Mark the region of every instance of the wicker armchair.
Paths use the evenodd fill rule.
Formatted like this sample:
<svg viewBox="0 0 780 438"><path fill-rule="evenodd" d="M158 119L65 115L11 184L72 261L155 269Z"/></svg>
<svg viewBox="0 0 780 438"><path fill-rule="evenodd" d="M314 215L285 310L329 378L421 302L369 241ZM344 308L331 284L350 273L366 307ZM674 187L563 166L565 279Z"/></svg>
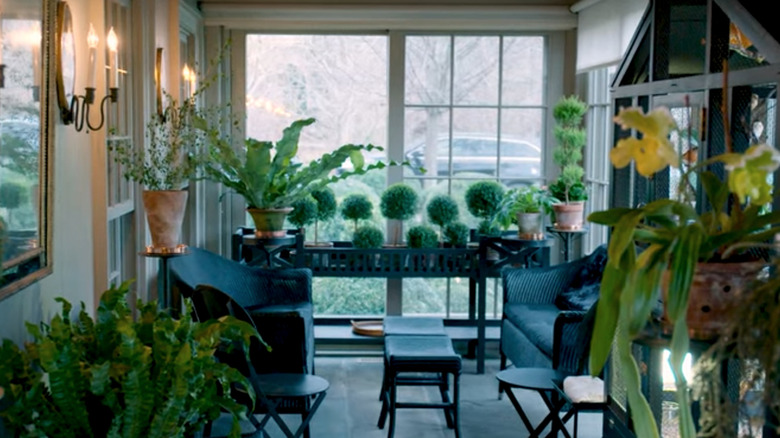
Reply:
<svg viewBox="0 0 780 438"><path fill-rule="evenodd" d="M188 256L173 258L169 263L173 290L185 297L191 297L198 285L208 285L222 291L249 312L261 336L272 348L272 353L258 348L252 359L258 373L284 372L289 373L314 373L314 331L312 297L312 277L309 269L262 269L249 267L203 249L191 248L192 253Z"/></svg>

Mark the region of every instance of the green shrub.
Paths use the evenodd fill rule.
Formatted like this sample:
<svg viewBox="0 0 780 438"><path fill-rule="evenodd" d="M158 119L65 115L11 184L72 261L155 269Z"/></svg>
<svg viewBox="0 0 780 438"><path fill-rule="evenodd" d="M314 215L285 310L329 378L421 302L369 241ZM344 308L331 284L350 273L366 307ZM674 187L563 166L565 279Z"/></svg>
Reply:
<svg viewBox="0 0 780 438"><path fill-rule="evenodd" d="M448 195L439 195L433 198L432 198L427 207L427 215L430 222L441 227L443 227L452 222L458 219L459 213L457 203Z"/></svg>
<svg viewBox="0 0 780 438"><path fill-rule="evenodd" d="M436 231L428 225L417 225L409 229L407 233L407 241L410 248L437 248L439 245L438 237Z"/></svg>
<svg viewBox="0 0 780 438"><path fill-rule="evenodd" d="M460 222L453 222L446 225L444 229L444 240L449 243L454 247L465 247L469 239L469 227Z"/></svg>
<svg viewBox="0 0 780 438"><path fill-rule="evenodd" d="M477 233L484 236L493 237L497 237L501 235L501 232L498 226L494 225L493 221L489 219L485 219L479 223L477 229Z"/></svg>
<svg viewBox="0 0 780 438"><path fill-rule="evenodd" d="M465 194L465 199L468 211L474 216L481 219L487 219L491 218L499 207L504 195L504 187L495 181L481 181L473 184L468 188Z"/></svg>
<svg viewBox="0 0 780 438"><path fill-rule="evenodd" d="M353 245L357 248L366 249L381 248L384 242L384 236L382 231L377 227L370 225L359 227L355 232L353 238Z"/></svg>
<svg viewBox="0 0 780 438"><path fill-rule="evenodd" d="M411 218L417 211L418 195L414 189L405 183L397 183L388 187L382 194L380 207L382 215L386 218L403 221Z"/></svg>
<svg viewBox="0 0 780 438"><path fill-rule="evenodd" d="M317 217L317 202L310 196L303 198L295 201L292 206L294 210L288 215L287 219L291 224L297 228L302 228L314 222Z"/></svg>
<svg viewBox="0 0 780 438"><path fill-rule="evenodd" d="M370 219L373 214L373 205L366 195L362 194L350 194L342 201L341 214L344 219L353 221L355 231L358 229L358 220L363 220Z"/></svg>
<svg viewBox="0 0 780 438"><path fill-rule="evenodd" d="M314 200L317 207L317 211L314 223L314 243L318 242L318 233L319 223L330 220L335 215L337 208L337 202L333 190L328 187L324 187L322 188L311 192L311 196Z"/></svg>
<svg viewBox="0 0 780 438"><path fill-rule="evenodd" d="M583 118L587 112L587 105L575 95L561 98L553 109L553 116L556 122L553 132L557 143L553 151L553 161L560 167L561 171L554 185L558 185L560 189L558 199L563 202L584 201L588 197L582 198L580 197L587 192L583 190L573 191L572 188L577 184L581 184L584 176L584 170L581 165L583 156L582 151L587 142L586 131L582 125Z"/></svg>

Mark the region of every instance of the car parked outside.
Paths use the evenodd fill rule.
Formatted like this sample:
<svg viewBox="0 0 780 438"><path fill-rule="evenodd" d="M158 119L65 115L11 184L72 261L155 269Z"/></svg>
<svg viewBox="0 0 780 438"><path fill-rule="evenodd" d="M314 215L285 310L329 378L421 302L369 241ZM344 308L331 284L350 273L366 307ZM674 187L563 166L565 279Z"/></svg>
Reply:
<svg viewBox="0 0 780 438"><path fill-rule="evenodd" d="M498 153L498 138L476 134L454 134L452 141L451 172L450 171L449 137L440 137L437 141L436 174L429 169L425 175L444 177L461 173L477 173L495 177L499 169L501 178L521 179L525 178L532 179L540 178L541 172L541 148L527 141L514 138L501 138L500 159ZM417 170L425 165L425 142L419 142L406 151L405 157L411 164L415 175L423 175Z"/></svg>

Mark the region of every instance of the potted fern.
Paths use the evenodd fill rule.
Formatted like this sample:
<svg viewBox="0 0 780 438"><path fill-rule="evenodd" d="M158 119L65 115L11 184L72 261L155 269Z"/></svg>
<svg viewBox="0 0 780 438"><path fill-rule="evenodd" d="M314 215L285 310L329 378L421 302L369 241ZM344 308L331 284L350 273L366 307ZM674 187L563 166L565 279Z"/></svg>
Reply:
<svg viewBox="0 0 780 438"><path fill-rule="evenodd" d="M223 136L218 129L212 129L208 120L200 120L199 127L207 135L208 157L204 164L205 177L222 184L243 197L256 228L255 235L259 238L278 238L286 235L283 225L286 217L292 210L292 204L297 200L308 196L334 182L388 166L407 164L392 161L387 164L381 161L370 164L365 163L364 152L384 150L380 146L346 144L304 165L295 161L301 130L315 122L314 118L295 120L283 131L281 139L275 142L246 138L241 149L235 149L230 139ZM353 169L334 174L335 170L341 168L349 159Z"/></svg>
<svg viewBox="0 0 780 438"><path fill-rule="evenodd" d="M243 388L254 403L252 386L240 371L216 360L213 352L222 347L241 348L248 357L249 340L258 333L248 324L231 317L205 322L194 322L190 316L192 308L188 299L185 313L178 320L159 310L155 302L138 303L136 319L127 302L128 282L105 292L101 297L96 317L92 319L83 305L76 318L71 317L72 305L59 297L63 310L47 324L26 325L33 339L23 350L6 338L0 347L0 397L2 401L0 415L6 428L16 436L99 437L113 436L140 437L192 436L226 409L234 417L230 437L240 437L239 419L246 417L246 407L230 398L231 389Z"/></svg>

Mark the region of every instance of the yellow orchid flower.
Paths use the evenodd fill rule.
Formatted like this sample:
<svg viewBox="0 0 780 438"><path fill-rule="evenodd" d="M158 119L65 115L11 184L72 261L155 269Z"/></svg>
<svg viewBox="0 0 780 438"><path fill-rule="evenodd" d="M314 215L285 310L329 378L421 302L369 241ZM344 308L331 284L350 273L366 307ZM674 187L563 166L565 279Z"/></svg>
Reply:
<svg viewBox="0 0 780 438"><path fill-rule="evenodd" d="M636 169L642 176L649 177L669 165L679 166L679 158L668 138L670 131L676 128L676 124L668 109L664 107L659 107L646 114L639 108L632 108L622 109L614 119L624 129L636 129L642 133L642 139L631 137L619 140L615 148L610 151L610 157L613 165L617 168L622 168L628 165L632 159L636 162Z"/></svg>

